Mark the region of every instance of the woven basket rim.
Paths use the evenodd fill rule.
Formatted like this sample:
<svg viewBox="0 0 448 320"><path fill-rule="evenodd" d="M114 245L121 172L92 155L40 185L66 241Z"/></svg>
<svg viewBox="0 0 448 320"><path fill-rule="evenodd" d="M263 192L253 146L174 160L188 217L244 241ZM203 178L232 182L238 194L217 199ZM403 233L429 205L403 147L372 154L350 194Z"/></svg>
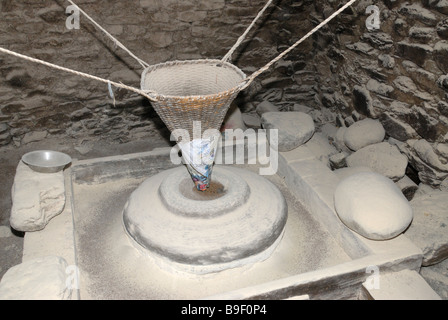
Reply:
<svg viewBox="0 0 448 320"><path fill-rule="evenodd" d="M150 66L144 69L141 76L141 90L148 92L149 95L154 97L157 100L183 100L187 99L196 100L201 100L214 99L220 96L227 96L235 92L240 91L246 81L247 77L245 73L240 69L236 66L228 62L216 59L197 59L195 60L174 60L153 65ZM222 64L232 69L241 76L241 82L237 85L227 90L216 93L205 95L190 95L186 96L174 95L165 95L152 91L148 91L145 87L145 83L146 75L150 72L164 67L171 66L179 64L201 64L199 63L212 64Z"/></svg>

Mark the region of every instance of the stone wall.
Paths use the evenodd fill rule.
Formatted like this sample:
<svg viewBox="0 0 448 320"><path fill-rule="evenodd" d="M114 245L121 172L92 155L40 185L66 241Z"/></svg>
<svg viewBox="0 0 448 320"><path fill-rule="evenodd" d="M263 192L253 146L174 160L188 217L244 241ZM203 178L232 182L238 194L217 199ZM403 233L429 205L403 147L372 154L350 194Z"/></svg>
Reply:
<svg viewBox="0 0 448 320"><path fill-rule="evenodd" d="M380 119L388 135L408 157L410 166L417 171L420 180L435 187L447 183L448 169L448 99L448 2L435 0L411 1L394 0L376 1L363 0L358 2L336 21L324 29L315 37L314 46L313 63L318 74L316 86L318 93L318 103L337 114L337 123L341 126L349 126L361 118L366 117ZM377 5L380 13L380 30L369 30L365 24L370 14L365 12L369 5ZM316 5L316 14L320 20L328 13L335 9L338 1L319 1Z"/></svg>
<svg viewBox="0 0 448 320"><path fill-rule="evenodd" d="M256 114L255 109L261 101L271 101L281 110L311 111L318 126L328 123L338 126L348 126L365 117L379 119L386 130L388 138L408 156L410 168L418 173L418 179L435 187L448 186L448 4L442 0L405 1L401 0L360 0L260 77L236 101L243 113ZM115 90L116 105L111 101L106 85L0 54L0 146L18 146L53 135L69 136L80 139L101 138L122 142L149 137L166 129L146 99L125 90ZM261 0L137 0L128 1L79 0L78 4L138 56L151 64L174 60L223 57L267 1ZM139 65L81 16L81 29L71 31L65 27L67 2L60 0L5 0L0 3L0 42L3 47L70 68L138 87L141 69ZM234 55L232 62L248 74L257 70L297 40L345 2L341 0L277 0L245 42ZM369 31L366 25L368 5L377 5L380 12L380 30Z"/></svg>
<svg viewBox="0 0 448 320"><path fill-rule="evenodd" d="M86 79L2 54L0 58L0 145L18 146L54 135L69 136L81 139L97 138L114 140L121 142L147 137L166 129L146 99L122 89L115 90L116 105L109 97L106 84ZM210 58L221 58L226 54L266 2L262 0L133 0L128 1L80 0L75 2L95 20L140 58L150 64L174 60ZM65 24L71 13L66 13L66 8L71 4L62 0L5 0L0 2L0 44L5 48L69 68L133 86L139 87L141 69L138 63L106 37L81 15L80 29L68 29ZM301 34L311 23L305 21L303 8L311 1L279 1L277 7L273 5L234 56L233 62L249 75L268 62L290 43L290 37ZM287 91L293 92L290 71L279 68L261 76L251 88L241 95L244 104L249 101L261 101L266 97L277 96L274 100L280 101L282 96L278 94L278 87L288 87ZM305 47L289 57L295 61L295 65L305 66L307 51Z"/></svg>

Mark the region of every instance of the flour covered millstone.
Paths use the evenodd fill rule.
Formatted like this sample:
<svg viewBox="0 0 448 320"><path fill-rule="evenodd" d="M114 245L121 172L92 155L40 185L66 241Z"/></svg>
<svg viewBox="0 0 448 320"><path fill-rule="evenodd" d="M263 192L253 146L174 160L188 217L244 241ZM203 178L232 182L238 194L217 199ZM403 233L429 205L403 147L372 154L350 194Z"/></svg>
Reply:
<svg viewBox="0 0 448 320"><path fill-rule="evenodd" d="M200 191L204 191L209 188L211 180L211 174L213 169L214 161L219 140L218 135L212 135L207 138L197 139L187 142L183 142L177 143L182 152L182 156L191 177L196 187Z"/></svg>
<svg viewBox="0 0 448 320"><path fill-rule="evenodd" d="M365 237L372 240L386 240L391 239L399 235L406 230L413 220L413 211L409 202L392 180L378 173L372 172L362 172L350 176L342 180L338 185L334 194L334 200L336 212L343 223L352 230Z"/></svg>

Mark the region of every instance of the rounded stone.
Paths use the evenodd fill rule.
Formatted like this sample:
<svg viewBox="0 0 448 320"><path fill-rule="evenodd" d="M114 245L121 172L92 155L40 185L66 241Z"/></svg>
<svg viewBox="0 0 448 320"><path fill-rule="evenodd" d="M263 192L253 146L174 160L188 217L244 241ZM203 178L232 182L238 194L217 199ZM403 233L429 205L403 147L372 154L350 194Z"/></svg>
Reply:
<svg viewBox="0 0 448 320"><path fill-rule="evenodd" d="M130 196L123 210L123 221L126 232L138 249L151 257L160 267L169 271L202 274L216 272L265 260L270 256L282 238L287 219L287 205L283 196L276 186L266 179L252 172L238 168L214 166L211 187L205 192L196 191L186 168L182 166L162 172L144 181Z"/></svg>
<svg viewBox="0 0 448 320"><path fill-rule="evenodd" d="M377 120L368 118L357 122L352 125L345 131L344 138L344 142L347 147L352 150L356 151L360 149L369 145L379 143L383 141L385 137L385 130L381 123Z"/></svg>
<svg viewBox="0 0 448 320"><path fill-rule="evenodd" d="M397 181L404 177L408 164L408 160L407 156L401 153L398 147L387 142L383 142L367 146L355 152L346 158L347 167L357 167L359 166L371 168L375 172L380 174L395 181Z"/></svg>
<svg viewBox="0 0 448 320"><path fill-rule="evenodd" d="M310 140L315 132L315 125L312 117L306 113L300 112L267 112L262 115L261 121L263 128L267 130L267 135L270 142L270 146L275 150L282 152L288 152L304 144ZM272 129L277 131L277 137L273 134ZM276 141L278 145L274 145Z"/></svg>
<svg viewBox="0 0 448 320"><path fill-rule="evenodd" d="M335 191L334 197L335 207L337 213L343 223L348 227L359 234L369 239L376 240L387 240L395 237L402 233L410 224L413 218L413 212L408 200L404 196L401 191L392 180L380 174L372 172L362 172L348 177L340 182Z"/></svg>

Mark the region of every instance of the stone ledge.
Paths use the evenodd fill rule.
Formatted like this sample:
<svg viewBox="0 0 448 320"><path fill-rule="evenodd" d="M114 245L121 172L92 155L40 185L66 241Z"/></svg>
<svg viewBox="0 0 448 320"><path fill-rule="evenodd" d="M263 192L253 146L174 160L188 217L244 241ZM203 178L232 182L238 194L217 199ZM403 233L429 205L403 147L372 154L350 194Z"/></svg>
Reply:
<svg viewBox="0 0 448 320"><path fill-rule="evenodd" d="M322 223L351 258L356 259L368 255L370 251L360 240L356 235L347 228L340 220L334 210L333 201L333 193L339 180L335 174L319 160L310 160L305 152L300 154L298 151L296 161L292 162L290 157L289 164L283 153L279 153L279 175L285 178L285 182L292 192L302 203L306 204L309 211ZM315 177L316 169L319 177ZM290 152L289 156L293 155Z"/></svg>
<svg viewBox="0 0 448 320"><path fill-rule="evenodd" d="M281 153L282 157L287 163L288 164L299 161L308 160L316 160L316 158L314 154L305 146L301 146L297 148L292 150L293 151L283 152Z"/></svg>
<svg viewBox="0 0 448 320"><path fill-rule="evenodd" d="M376 241L367 239L357 234L346 227L340 220L334 208L334 191L341 180L342 179L316 158L313 160L307 152L303 152L306 145L301 146L301 150L296 149L287 153L279 152L279 175L284 178L287 185L293 193L302 203L306 204L309 211L322 223L351 258L356 259L376 254L384 254L394 256L401 256L407 262L402 265L410 269L417 269L421 267L422 255L422 251L411 241L405 235L401 235L393 239L385 241Z"/></svg>
<svg viewBox="0 0 448 320"><path fill-rule="evenodd" d="M410 203L414 212L414 218L409 228L405 231L405 235L419 247L423 252L423 266L430 266L439 263L448 258L448 234L446 230L448 223L447 207L448 201L448 192L433 191L427 194L415 196Z"/></svg>

